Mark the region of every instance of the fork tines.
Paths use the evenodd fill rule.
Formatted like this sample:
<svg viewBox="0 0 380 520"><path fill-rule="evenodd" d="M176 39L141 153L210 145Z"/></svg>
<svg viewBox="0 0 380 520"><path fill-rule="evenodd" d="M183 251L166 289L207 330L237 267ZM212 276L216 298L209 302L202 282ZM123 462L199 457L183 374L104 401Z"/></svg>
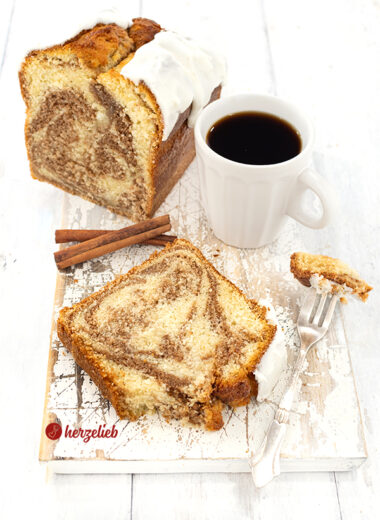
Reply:
<svg viewBox="0 0 380 520"><path fill-rule="evenodd" d="M308 323L318 327L328 328L332 318L336 304L339 298L336 294L326 293L319 294L313 289L309 289L299 315L299 321L303 321L306 325Z"/></svg>

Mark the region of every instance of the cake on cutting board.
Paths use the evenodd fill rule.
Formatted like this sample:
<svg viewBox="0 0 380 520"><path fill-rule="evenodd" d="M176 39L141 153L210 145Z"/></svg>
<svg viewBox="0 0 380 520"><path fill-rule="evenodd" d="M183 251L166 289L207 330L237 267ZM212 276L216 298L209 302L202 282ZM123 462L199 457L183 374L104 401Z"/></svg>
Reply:
<svg viewBox="0 0 380 520"><path fill-rule="evenodd" d="M223 426L222 411L224 404L235 406L247 404L252 394L257 393L257 383L252 373L261 364L260 378L265 379L265 367L262 363L276 334L276 325L266 316L267 308L249 299L213 267L192 244L185 240L177 240L159 253L155 253L147 260L72 307L62 308L57 325L58 335L63 344L71 351L76 361L91 377L106 398L110 400L120 418L135 420L147 413L157 411L167 419L181 419L184 423L215 430Z"/></svg>
<svg viewBox="0 0 380 520"><path fill-rule="evenodd" d="M151 216L160 205L193 159L195 152L192 126L199 111L211 101L219 97L225 70L224 60L212 52L173 32L163 30L156 22L138 17L126 28L113 23L98 23L62 44L30 52L24 60L19 73L21 89L26 106L25 140L32 176L103 206L114 212L138 221Z"/></svg>
<svg viewBox="0 0 380 520"><path fill-rule="evenodd" d="M356 270L352 269L349 265L338 259L327 256L307 253L305 252L296 252L291 255L290 267L292 274L304 285L313 287L319 292L328 292L339 295L345 302L345 296L349 295L353 295L366 302L369 292L373 289L360 276Z"/></svg>

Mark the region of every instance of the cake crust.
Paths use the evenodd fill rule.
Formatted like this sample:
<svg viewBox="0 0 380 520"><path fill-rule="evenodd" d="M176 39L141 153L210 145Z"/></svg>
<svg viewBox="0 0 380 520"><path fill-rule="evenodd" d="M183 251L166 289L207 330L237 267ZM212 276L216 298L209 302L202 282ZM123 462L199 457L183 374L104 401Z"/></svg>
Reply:
<svg viewBox="0 0 380 520"><path fill-rule="evenodd" d="M129 34L130 38L134 41L135 46L135 50L152 40L156 34L162 30L161 26L157 23L151 20L144 18L139 17L133 19L133 23L129 30Z"/></svg>
<svg viewBox="0 0 380 520"><path fill-rule="evenodd" d="M115 24L98 24L91 29L82 31L72 38L61 44L55 45L46 49L30 51L21 65L19 72L19 80L21 92L28 111L30 100L28 93L28 88L27 69L35 57L42 55L48 57L74 55L93 71L94 76L102 71L115 66L125 57L134 50L134 41L129 36L127 31Z"/></svg>
<svg viewBox="0 0 380 520"><path fill-rule="evenodd" d="M120 283L142 273L157 264L157 260L164 258L168 252L187 251L196 256L202 266L210 270L219 282L223 281L223 288L227 287L241 300L260 323L259 337L255 338L254 348L232 362L234 348L239 349L238 340L236 344L225 345L219 341L211 378L196 399L201 401L189 405L181 388L175 381L172 385L167 381L168 386L184 404L180 412L175 413L164 408L161 412L168 419L186 417L191 424L201 425L210 430L219 429L223 424L222 413L223 403L233 406L240 406L246 404L257 389L252 372L269 346L277 329L265 319L266 309L255 302L247 299L244 294L214 268L192 244L184 240L178 240L161 251L154 253L147 261L111 282L98 292L86 298L72 307L61 309L57 325L58 335L63 344L71 351L75 360L91 377L100 389L104 397L109 399L120 417L135 421L142 413L136 413L128 403L128 389L122 389L118 379L118 370L116 366L105 367L104 361L94 349L74 327L72 317L79 314L117 289Z"/></svg>

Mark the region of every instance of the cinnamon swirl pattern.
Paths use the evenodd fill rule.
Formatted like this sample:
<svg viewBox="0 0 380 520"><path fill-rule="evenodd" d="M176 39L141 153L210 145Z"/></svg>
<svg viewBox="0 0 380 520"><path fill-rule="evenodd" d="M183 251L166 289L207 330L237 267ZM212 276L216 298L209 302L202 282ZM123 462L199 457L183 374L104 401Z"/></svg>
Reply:
<svg viewBox="0 0 380 520"><path fill-rule="evenodd" d="M114 208L122 207L134 213L136 219L142 219L146 213L148 198L141 167L138 161L131 131L131 120L125 112L105 90L102 85L93 83L86 97L80 90L73 88L50 90L40 104L35 116L27 127L26 137L31 165L33 171L70 191L81 195L101 204L105 200Z"/></svg>
<svg viewBox="0 0 380 520"><path fill-rule="evenodd" d="M123 28L113 24L98 24L91 29L83 31L67 42L45 49L32 51L24 60L19 73L21 91L27 108L25 138L32 176L128 217L135 221L140 221L153 215L195 156L194 137L193 131L188 125L192 102L173 118L173 128L164 135L163 114L155 96L142 79L134 82L121 74L123 67L134 59L137 51L149 43L162 28L156 23L146 19L135 19L131 27ZM221 88L219 84L212 91L210 101L219 97ZM167 68L157 70L155 60L151 58L153 70L162 75Z"/></svg>
<svg viewBox="0 0 380 520"><path fill-rule="evenodd" d="M70 349L79 365L90 374L105 396L110 399L120 417L134 420L143 414L157 410L167 419L182 419L194 425L202 425L209 429L218 429L223 425L222 412L223 402L235 406L247 403L255 386L250 375L268 347L275 333L275 327L265 319L265 309L248 299L208 263L197 249L185 240L178 240L160 253L156 253L145 262L73 307L62 309L58 323L58 334L64 345Z"/></svg>

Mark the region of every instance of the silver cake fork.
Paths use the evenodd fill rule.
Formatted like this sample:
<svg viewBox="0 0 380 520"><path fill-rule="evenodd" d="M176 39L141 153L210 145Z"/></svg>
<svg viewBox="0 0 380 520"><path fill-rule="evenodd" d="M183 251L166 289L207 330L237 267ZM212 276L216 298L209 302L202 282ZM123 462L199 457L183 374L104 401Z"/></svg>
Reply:
<svg viewBox="0 0 380 520"><path fill-rule="evenodd" d="M257 453L250 460L253 479L256 487L262 487L268 483L276 476L280 475L280 451L285 434L293 401L297 394L297 383L304 366L305 359L310 348L325 335L331 322L335 307L339 297L331 294L318 294L314 289L310 288L301 307L297 323L297 327L301 342L301 346L292 374L289 384L282 397L272 423Z"/></svg>

